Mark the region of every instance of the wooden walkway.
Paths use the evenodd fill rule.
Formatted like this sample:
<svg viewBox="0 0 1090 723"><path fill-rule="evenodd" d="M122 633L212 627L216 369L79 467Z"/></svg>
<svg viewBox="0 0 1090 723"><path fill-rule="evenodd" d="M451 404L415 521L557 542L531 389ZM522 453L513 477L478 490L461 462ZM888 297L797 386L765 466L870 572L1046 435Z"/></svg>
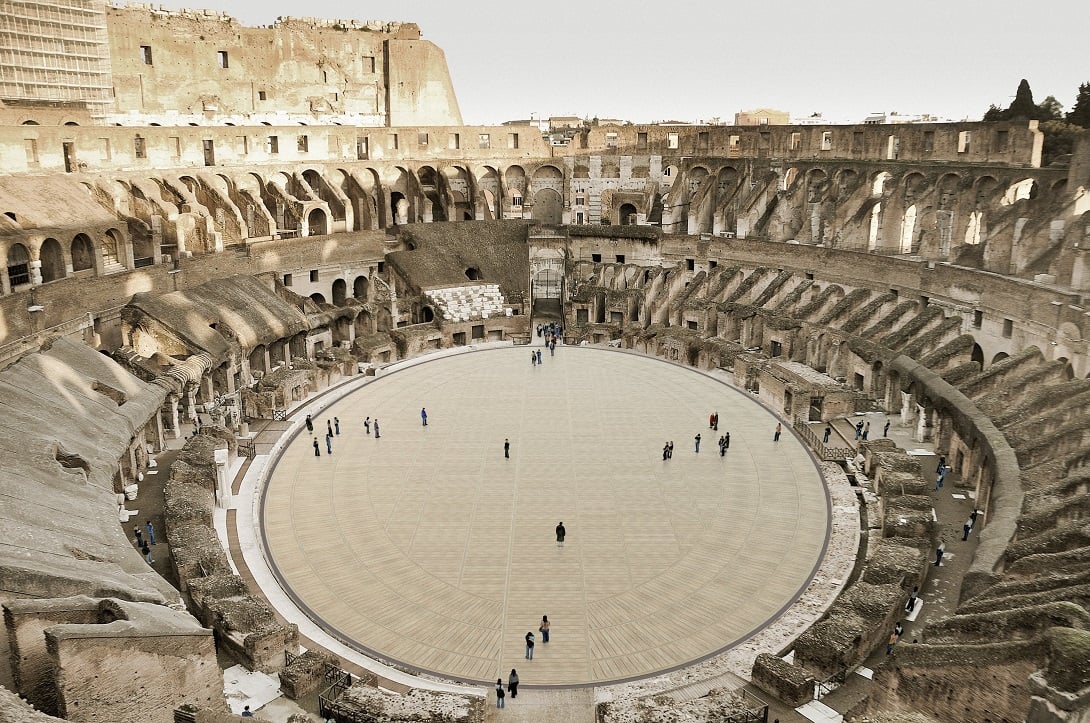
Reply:
<svg viewBox="0 0 1090 723"><path fill-rule="evenodd" d="M599 349L560 347L539 366L530 366L526 347L473 353L424 363L383 377L335 404L316 424L322 455L315 459L309 435L289 444L270 479L262 514L271 559L299 602L331 632L381 659L460 681L488 683L518 667L525 687L590 685L653 675L713 655L759 630L798 596L822 557L829 529L828 502L819 472L787 423L779 442L772 441L776 419L744 393L690 369L639 356ZM325 418L341 419L333 455L324 453ZM552 641L545 645L536 629L543 613L553 622ZM528 630L537 636L534 661L525 660L523 639ZM363 417L379 418L382 438L364 435ZM554 528L561 519L568 531L564 548L555 543ZM730 450L721 459L715 440L729 430ZM675 441L674 459L662 461L662 445ZM719 411L719 432L707 429L710 412ZM427 407L429 426L421 426L420 407ZM504 438L511 441L511 459L503 457ZM700 454L693 452L696 433L703 436Z"/></svg>

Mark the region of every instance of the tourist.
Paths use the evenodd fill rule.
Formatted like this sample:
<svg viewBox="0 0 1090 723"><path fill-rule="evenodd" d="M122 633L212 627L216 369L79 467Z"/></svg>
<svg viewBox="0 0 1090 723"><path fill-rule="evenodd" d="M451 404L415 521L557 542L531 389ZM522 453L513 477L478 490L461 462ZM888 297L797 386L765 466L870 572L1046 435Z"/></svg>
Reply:
<svg viewBox="0 0 1090 723"><path fill-rule="evenodd" d="M832 430L831 426L827 424L824 431L823 440L823 444L828 444L831 434Z"/></svg>
<svg viewBox="0 0 1090 723"><path fill-rule="evenodd" d="M516 669L512 668L509 675L508 686L508 691L510 692L512 699L516 698L518 689L519 679Z"/></svg>
<svg viewBox="0 0 1090 723"><path fill-rule="evenodd" d="M855 439L859 440L862 434L864 423L861 419L855 426Z"/></svg>
<svg viewBox="0 0 1090 723"><path fill-rule="evenodd" d="M713 415L713 431L718 431L718 412L716 411Z"/></svg>
<svg viewBox="0 0 1090 723"><path fill-rule="evenodd" d="M531 352L531 362L532 366L536 366L537 362L537 354L533 349Z"/></svg>
<svg viewBox="0 0 1090 723"><path fill-rule="evenodd" d="M778 442L780 438L782 430L782 426L781 423L777 423L774 434L774 442Z"/></svg>
<svg viewBox="0 0 1090 723"><path fill-rule="evenodd" d="M334 435L331 420L327 420L327 437L333 437Z"/></svg>
<svg viewBox="0 0 1090 723"><path fill-rule="evenodd" d="M333 436L331 432L326 435L325 439L327 454L332 455L332 442Z"/></svg>
<svg viewBox="0 0 1090 723"><path fill-rule="evenodd" d="M712 429L715 423L715 415L713 412L709 417L709 429Z"/></svg>
<svg viewBox="0 0 1090 723"><path fill-rule="evenodd" d="M536 353L536 359L538 365L542 364L542 355L540 350L539 349Z"/></svg>
<svg viewBox="0 0 1090 723"><path fill-rule="evenodd" d="M151 520L148 519L145 526L148 540L151 545L156 545L155 535L154 532L154 528Z"/></svg>
<svg viewBox="0 0 1090 723"><path fill-rule="evenodd" d="M510 457L509 452L510 448L510 444L509 439L505 438L504 447L504 457L508 460Z"/></svg>
<svg viewBox="0 0 1090 723"><path fill-rule="evenodd" d="M426 409L422 407L420 414L422 422L422 426L427 426L427 421L428 417L427 416Z"/></svg>
<svg viewBox="0 0 1090 723"><path fill-rule="evenodd" d="M891 634L887 643L886 655L892 654L891 653L894 645L898 642L899 636L895 630Z"/></svg>
<svg viewBox="0 0 1090 723"><path fill-rule="evenodd" d="M534 646L535 644L533 631L528 631L525 637L525 658L529 660L533 659Z"/></svg>
<svg viewBox="0 0 1090 723"><path fill-rule="evenodd" d="M146 560L150 564L155 563L152 557L152 553L150 547L145 540L142 545L141 550Z"/></svg>
<svg viewBox="0 0 1090 723"><path fill-rule="evenodd" d="M718 441L718 446L720 450L720 455L721 457L725 456L725 437L721 436Z"/></svg>
<svg viewBox="0 0 1090 723"><path fill-rule="evenodd" d="M503 709L505 706L505 692L502 679L498 678L496 682L497 709Z"/></svg>
<svg viewBox="0 0 1090 723"><path fill-rule="evenodd" d="M946 464L945 456L940 456L937 468L936 469L936 473L941 473Z"/></svg>
<svg viewBox="0 0 1090 723"><path fill-rule="evenodd" d="M144 541L142 535L143 533L138 526L134 527L134 531L136 546L139 548L143 547Z"/></svg>
<svg viewBox="0 0 1090 723"><path fill-rule="evenodd" d="M314 428L312 418L310 414L306 415L305 423L306 427L309 432L313 432Z"/></svg>
<svg viewBox="0 0 1090 723"><path fill-rule="evenodd" d="M695 446L695 453L699 453L701 437L702 436L698 433L694 438Z"/></svg>
<svg viewBox="0 0 1090 723"><path fill-rule="evenodd" d="M542 634L542 639L543 643L548 643L550 639L550 623L546 615L543 615L539 630Z"/></svg>
<svg viewBox="0 0 1090 723"><path fill-rule="evenodd" d="M373 423L374 429L374 438L378 439L380 437L379 420L376 418Z"/></svg>
<svg viewBox="0 0 1090 723"><path fill-rule="evenodd" d="M665 462L669 457L669 453L670 449L669 442L664 445L662 458Z"/></svg>
<svg viewBox="0 0 1090 723"><path fill-rule="evenodd" d="M969 535L973 527L974 519L970 516L963 525L963 541L967 541Z"/></svg>
<svg viewBox="0 0 1090 723"><path fill-rule="evenodd" d="M870 423L868 420L865 424L862 435L862 440L865 441L868 439L870 427Z"/></svg>
<svg viewBox="0 0 1090 723"><path fill-rule="evenodd" d="M730 443L730 435L729 431L725 433L724 438L724 450L725 450L729 449Z"/></svg>
<svg viewBox="0 0 1090 723"><path fill-rule="evenodd" d="M668 458L672 458L672 456L674 449L674 444L671 440L668 444Z"/></svg>
<svg viewBox="0 0 1090 723"><path fill-rule="evenodd" d="M566 534L566 530L562 521L555 527L556 540L558 547L563 547Z"/></svg>
<svg viewBox="0 0 1090 723"><path fill-rule="evenodd" d="M941 542L936 551L936 559L934 565L936 566L940 566L944 555L945 547L945 542Z"/></svg>
<svg viewBox="0 0 1090 723"><path fill-rule="evenodd" d="M313 444L314 456L319 457L321 456L319 443L316 436L313 439Z"/></svg>
<svg viewBox="0 0 1090 723"><path fill-rule="evenodd" d="M338 435L340 434L339 419L336 415L333 419L334 425L335 434Z"/></svg>
<svg viewBox="0 0 1090 723"><path fill-rule="evenodd" d="M366 417L364 422L365 430L365 434L369 436L371 432L370 425L371 425L370 416Z"/></svg>
<svg viewBox="0 0 1090 723"><path fill-rule="evenodd" d="M919 587L915 585L910 595L905 608L907 612L911 613L914 609L918 599L918 593Z"/></svg>
<svg viewBox="0 0 1090 723"><path fill-rule="evenodd" d="M884 425L883 430L883 437L888 437L888 432L891 424L891 420L887 419Z"/></svg>
<svg viewBox="0 0 1090 723"><path fill-rule="evenodd" d="M251 710L249 705L245 705L240 717L248 717L253 718L254 716Z"/></svg>

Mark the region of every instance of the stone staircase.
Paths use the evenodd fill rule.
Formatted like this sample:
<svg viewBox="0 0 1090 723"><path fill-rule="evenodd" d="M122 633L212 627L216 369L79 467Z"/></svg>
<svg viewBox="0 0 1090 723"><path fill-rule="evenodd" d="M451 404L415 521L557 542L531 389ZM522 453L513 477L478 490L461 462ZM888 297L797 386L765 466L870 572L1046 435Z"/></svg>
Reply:
<svg viewBox="0 0 1090 723"><path fill-rule="evenodd" d="M505 302L497 284L481 284L425 291L425 295L437 308L445 320L456 322L505 315Z"/></svg>
<svg viewBox="0 0 1090 723"><path fill-rule="evenodd" d="M124 265L116 261L107 261L103 263L102 271L102 275L106 275L124 272L127 270Z"/></svg>

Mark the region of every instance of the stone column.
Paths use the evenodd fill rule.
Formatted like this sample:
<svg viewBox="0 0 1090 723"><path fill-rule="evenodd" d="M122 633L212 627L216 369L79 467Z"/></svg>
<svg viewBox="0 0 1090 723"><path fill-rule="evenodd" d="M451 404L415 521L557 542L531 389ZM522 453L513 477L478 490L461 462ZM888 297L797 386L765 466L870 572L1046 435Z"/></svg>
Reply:
<svg viewBox="0 0 1090 723"><path fill-rule="evenodd" d="M916 404L917 414L917 422L914 437L915 441L922 442L930 441L933 429L931 417L933 410L918 403Z"/></svg>
<svg viewBox="0 0 1090 723"><path fill-rule="evenodd" d="M179 414L179 398L177 394L169 394L166 400L166 408L168 423L168 429L172 438L178 439L181 436Z"/></svg>
<svg viewBox="0 0 1090 723"><path fill-rule="evenodd" d="M214 452L214 458L216 473L216 506L225 509L230 506L232 498L231 481L229 475L229 466L228 449L216 449Z"/></svg>

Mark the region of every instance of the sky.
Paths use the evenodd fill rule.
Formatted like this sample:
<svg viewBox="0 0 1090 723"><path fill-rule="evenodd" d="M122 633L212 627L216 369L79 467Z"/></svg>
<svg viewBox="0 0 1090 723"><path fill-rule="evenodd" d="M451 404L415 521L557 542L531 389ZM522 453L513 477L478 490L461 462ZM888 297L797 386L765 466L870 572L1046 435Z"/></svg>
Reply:
<svg viewBox="0 0 1090 723"><path fill-rule="evenodd" d="M638 123L666 120L732 122L736 111L763 107L789 111L794 119L819 112L832 121L859 122L871 112L927 113L948 119L979 119L991 104L1008 106L1022 77L1029 81L1036 103L1053 94L1070 111L1080 83L1090 82L1090 55L1085 50L1090 11L1088 0L1056 0L1038 5L1020 0L919 0L894 4L880 0L773 1L695 0L515 4L498 0L400 0L396 2L348 4L334 0L159 0L163 6L224 10L247 25L267 25L281 15L416 22L423 36L444 50L465 124L492 124L514 119L560 115L622 119Z"/></svg>

